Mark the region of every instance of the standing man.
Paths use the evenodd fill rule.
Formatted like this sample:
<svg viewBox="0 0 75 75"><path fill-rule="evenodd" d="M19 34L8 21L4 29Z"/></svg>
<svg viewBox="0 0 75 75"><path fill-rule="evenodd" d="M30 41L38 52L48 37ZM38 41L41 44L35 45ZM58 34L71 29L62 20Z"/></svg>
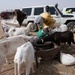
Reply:
<svg viewBox="0 0 75 75"><path fill-rule="evenodd" d="M49 6L47 4L46 8L45 6L46 12L50 13L49 10Z"/></svg>

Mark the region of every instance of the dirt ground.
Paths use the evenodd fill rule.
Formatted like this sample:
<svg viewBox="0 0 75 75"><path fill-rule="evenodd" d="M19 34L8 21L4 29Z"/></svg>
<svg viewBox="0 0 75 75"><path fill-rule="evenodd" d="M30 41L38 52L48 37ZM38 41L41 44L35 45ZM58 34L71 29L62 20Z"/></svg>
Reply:
<svg viewBox="0 0 75 75"><path fill-rule="evenodd" d="M75 65L70 66L66 66L62 64L61 63L58 59L52 59L50 60L41 60L40 64L39 62L39 66L37 69L35 66L35 73L33 74L31 72L31 75L71 75L75 75ZM2 75L14 75L14 66L13 61L14 55L12 55L9 59L8 57L9 61L9 64L7 64L5 63L2 69ZM73 46L68 48L68 45L64 45L66 46L61 47L61 50L64 52L69 53L75 56L75 45L71 45ZM24 75L25 74L24 69L23 69L21 74ZM64 47L64 48L63 49L63 47Z"/></svg>
<svg viewBox="0 0 75 75"><path fill-rule="evenodd" d="M71 75L75 75L75 65L70 66L66 66L62 64L61 63L58 59L50 59L48 60L41 60L40 64L39 62L39 66L37 69L35 66L35 73L33 74L31 72L31 75ZM13 61L14 55L12 55L8 58L9 60L9 64L7 64L5 63L3 67L1 72L2 74L3 75L14 75L14 65ZM71 47L70 47L67 45L62 46L60 49L60 50L64 52L69 53L75 56L75 46L73 43ZM25 75L24 69L23 68L21 75ZM34 34L34 33L33 32L33 34Z"/></svg>

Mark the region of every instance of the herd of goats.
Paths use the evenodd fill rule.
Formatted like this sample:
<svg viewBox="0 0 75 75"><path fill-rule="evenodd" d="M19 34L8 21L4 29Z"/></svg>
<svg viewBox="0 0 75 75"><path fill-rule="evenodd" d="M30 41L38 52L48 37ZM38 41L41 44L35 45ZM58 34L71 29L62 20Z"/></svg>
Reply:
<svg viewBox="0 0 75 75"><path fill-rule="evenodd" d="M68 30L67 26L64 24L60 25L59 29L57 26L55 29L52 29L48 27L44 27L43 30L48 30L49 28L49 32L46 36L39 38L36 36L30 35L31 27L32 23L29 23L26 27L22 26L24 27L17 27L10 26L8 27L6 23L4 22L6 21L1 22L2 24L2 28L5 34L5 36L8 36L5 38L0 40L0 75L1 75L1 70L5 61L7 62L5 63L9 63L8 61L8 57L13 54L15 53L14 60L14 67L15 75L21 75L20 71L21 69L21 65L23 64L25 65L25 69L26 75L29 75L30 73L30 69L32 69L32 72L35 73L34 66L34 61L36 60L35 58L35 54L36 50L38 50L39 49L41 44L43 45L44 43L49 42L50 42L48 46L49 49L54 48L56 47L54 46L59 46L57 47L61 46L61 43L66 43L70 46L73 44L71 43L75 44L74 40L74 36L72 32ZM60 60L62 64L67 65L71 65L75 64L75 57L71 56L73 55L62 53L60 50L59 54L60 52ZM20 25L21 26L22 22L25 17L23 13L23 16L17 16L17 19ZM39 44L37 48L36 47L37 44ZM40 58L38 58L37 63L39 59ZM42 32L45 33L45 31ZM22 19L20 18L23 17Z"/></svg>

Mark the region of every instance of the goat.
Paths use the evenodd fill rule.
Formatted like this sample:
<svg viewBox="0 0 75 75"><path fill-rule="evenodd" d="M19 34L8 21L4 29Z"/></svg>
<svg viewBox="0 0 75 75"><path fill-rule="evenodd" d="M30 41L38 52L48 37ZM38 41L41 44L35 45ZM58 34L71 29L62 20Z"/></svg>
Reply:
<svg viewBox="0 0 75 75"><path fill-rule="evenodd" d="M5 61L5 55L4 54L0 52L0 75L1 75L1 70L3 65Z"/></svg>
<svg viewBox="0 0 75 75"><path fill-rule="evenodd" d="M4 22L3 24L2 22L2 29L4 33L4 36L8 36L8 33L9 29L10 29L14 26L8 25Z"/></svg>
<svg viewBox="0 0 75 75"><path fill-rule="evenodd" d="M66 43L66 41L69 45L70 47L71 43L71 42L75 44L74 40L74 36L72 32L70 31L66 31L64 32L55 32L51 34L44 37L43 37L37 41L37 43L41 43L41 44L48 41L51 41L58 45L60 45L60 43Z"/></svg>
<svg viewBox="0 0 75 75"><path fill-rule="evenodd" d="M6 56L6 54L9 55L7 54L8 52L11 56L11 52L12 54L16 49L18 47L22 44L23 44L28 41L31 41L32 42L34 38L33 36L27 36L23 35L19 35L17 36L9 37L2 40L0 40L0 45L1 51L0 52L4 53ZM11 51L11 49L12 49L12 50Z"/></svg>
<svg viewBox="0 0 75 75"><path fill-rule="evenodd" d="M16 36L10 37L0 40L0 53L4 55L4 57L0 59L0 61L4 58L5 58L4 61L6 59L7 60L7 56L8 57L16 52L17 47L21 46L21 45L30 40L30 41L34 39L32 39L33 37L33 36L28 38L28 36L25 37L25 35L20 35ZM1 71L1 66L3 65L2 61L0 64L1 64L0 69ZM8 62L8 61L5 62L9 63Z"/></svg>
<svg viewBox="0 0 75 75"><path fill-rule="evenodd" d="M17 20L13 18L14 19L8 20L1 20L2 27L3 33L4 31L4 36L8 36L8 32L10 28L11 29L13 27L18 27L19 24L18 24Z"/></svg>
<svg viewBox="0 0 75 75"><path fill-rule="evenodd" d="M63 24L60 25L60 26L53 29L52 30L51 28L49 33L60 32L64 32L68 30L68 29L67 25Z"/></svg>
<svg viewBox="0 0 75 75"><path fill-rule="evenodd" d="M21 26L23 21L26 18L26 14L19 10L15 10L14 12L16 13L13 13L16 14L16 16L15 15L13 19L10 20L1 20L1 24L3 25L3 27L2 26L3 29L6 33L7 31L11 25L15 27L17 27L19 25ZM9 25L8 25L9 24ZM8 26L7 25L8 25Z"/></svg>
<svg viewBox="0 0 75 75"><path fill-rule="evenodd" d="M63 32L64 32L68 30L68 28L66 24L61 24L59 27L62 33Z"/></svg>
<svg viewBox="0 0 75 75"><path fill-rule="evenodd" d="M17 48L17 49L14 59L14 66L15 70L14 68L15 74L15 75L21 75L20 72L22 64L24 64L25 68L25 70L26 74L24 75L29 75L30 73L30 69L31 67L34 73L33 67L34 57L34 49L31 43L29 42L28 42L24 44ZM17 73L16 69L17 69L18 66L18 74Z"/></svg>
<svg viewBox="0 0 75 75"><path fill-rule="evenodd" d="M8 35L11 36L22 35L23 34L24 35L28 35L31 29L32 22L31 24L30 22L27 26L27 27L15 28L14 27L12 28L8 31Z"/></svg>
<svg viewBox="0 0 75 75"><path fill-rule="evenodd" d="M17 16L17 20L20 26L22 25L23 20L27 18L25 12L24 14L21 10L17 9L16 8L15 13Z"/></svg>

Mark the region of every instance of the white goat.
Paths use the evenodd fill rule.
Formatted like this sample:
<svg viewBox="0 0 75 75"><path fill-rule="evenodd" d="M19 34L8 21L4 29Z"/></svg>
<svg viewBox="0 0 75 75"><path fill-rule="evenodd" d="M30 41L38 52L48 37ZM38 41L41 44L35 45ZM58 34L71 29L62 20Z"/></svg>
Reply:
<svg viewBox="0 0 75 75"><path fill-rule="evenodd" d="M4 56L3 58L0 59L0 61L4 58L6 58L3 60L6 60L8 56L9 56L15 53L18 46L19 47L20 46L29 40L31 40L29 41L33 40L33 38L32 40L33 36L28 38L28 36L25 37L25 35L17 35L19 36L14 36L6 38L2 40L0 40L0 54L1 52L0 57L2 53L3 57ZM0 65L0 69L1 71L1 67L3 64L4 63L0 62L1 66ZM6 61L7 63L9 62L7 61Z"/></svg>
<svg viewBox="0 0 75 75"><path fill-rule="evenodd" d="M5 26L7 30L8 27L8 29L12 27L18 27L15 25L18 25L18 22L15 23L15 20L13 19L9 20L1 20L1 23L5 30Z"/></svg>
<svg viewBox="0 0 75 75"><path fill-rule="evenodd" d="M33 42L34 38L33 36L27 36L23 35L19 35L17 36L9 37L2 40L0 40L0 52L4 53L6 55L7 54L8 56L7 52L8 54L9 52L10 56L13 51L16 51L17 47L18 47L28 41L29 41ZM12 49L12 50L11 51L11 49Z"/></svg>
<svg viewBox="0 0 75 75"><path fill-rule="evenodd" d="M67 31L68 29L67 25L65 24L61 24L59 28L60 28L61 32Z"/></svg>
<svg viewBox="0 0 75 75"><path fill-rule="evenodd" d="M29 42L26 43L17 48L17 51L14 58L14 67L15 75L20 75L22 74L20 72L21 68L21 67L24 63L25 69L26 74L24 75L29 75L30 73L30 67L33 71L34 72L33 68L34 56L34 49L31 43ZM18 69L18 74L17 73L17 67Z"/></svg>
<svg viewBox="0 0 75 75"><path fill-rule="evenodd" d="M14 25L15 26L11 25L6 24L3 20L1 23L2 24L2 28L4 33L4 36L8 36L8 32L10 28L11 29L13 27L17 27Z"/></svg>
<svg viewBox="0 0 75 75"><path fill-rule="evenodd" d="M67 25L63 24L59 25L61 26L55 28L55 29L52 30L52 32L64 32L68 30L68 29Z"/></svg>
<svg viewBox="0 0 75 75"><path fill-rule="evenodd" d="M8 31L8 35L11 36L22 35L23 34L24 35L28 35L31 29L32 22L31 24L30 22L27 26L27 27L15 28L14 27L12 28Z"/></svg>
<svg viewBox="0 0 75 75"><path fill-rule="evenodd" d="M1 75L1 70L3 65L5 61L5 57L3 53L0 52L0 75Z"/></svg>

